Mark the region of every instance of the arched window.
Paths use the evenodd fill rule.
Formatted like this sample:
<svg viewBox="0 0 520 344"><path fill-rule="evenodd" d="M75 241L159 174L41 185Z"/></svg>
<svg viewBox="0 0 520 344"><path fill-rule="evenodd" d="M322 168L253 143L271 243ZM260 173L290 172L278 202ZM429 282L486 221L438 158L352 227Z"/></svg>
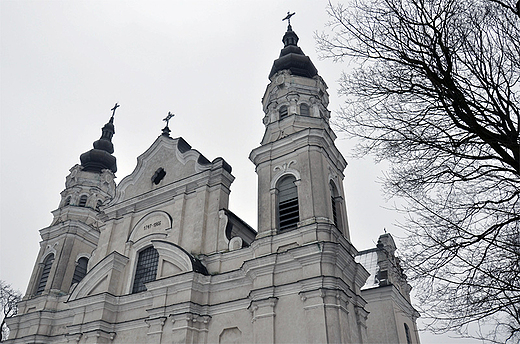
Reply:
<svg viewBox="0 0 520 344"><path fill-rule="evenodd" d="M334 224L339 230L340 226L340 218L341 214L340 207L340 201L339 192L338 192L336 187L332 181L330 181L331 203L333 219Z"/></svg>
<svg viewBox="0 0 520 344"><path fill-rule="evenodd" d="M309 116L310 114L310 110L308 105L306 104L301 104L300 107L300 115L305 116Z"/></svg>
<svg viewBox="0 0 520 344"><path fill-rule="evenodd" d="M79 282L83 279L87 272L88 259L84 257L82 257L77 261L71 285Z"/></svg>
<svg viewBox="0 0 520 344"><path fill-rule="evenodd" d="M280 107L279 112L279 118L280 120L288 116L288 109L286 105L284 105Z"/></svg>
<svg viewBox="0 0 520 344"><path fill-rule="evenodd" d="M49 254L45 259L43 263L43 265L40 276L38 285L36 291L35 295L40 295L45 289L48 279L54 258L54 254Z"/></svg>
<svg viewBox="0 0 520 344"><path fill-rule="evenodd" d="M85 207L87 202L87 197L89 196L85 195L82 195L80 198L78 205L81 207Z"/></svg>
<svg viewBox="0 0 520 344"><path fill-rule="evenodd" d="M277 189L278 191L277 203L279 230L291 229L296 227L299 220L299 215L298 196L297 187L295 183L296 179L294 176L290 175L282 178L278 183Z"/></svg>
<svg viewBox="0 0 520 344"><path fill-rule="evenodd" d="M139 252L138 257L132 293L142 292L146 290L145 283L153 281L156 279L159 255L156 249L152 246L151 246Z"/></svg>
<svg viewBox="0 0 520 344"><path fill-rule="evenodd" d="M412 344L410 330L407 324L405 322L404 325L406 337L407 344Z"/></svg>

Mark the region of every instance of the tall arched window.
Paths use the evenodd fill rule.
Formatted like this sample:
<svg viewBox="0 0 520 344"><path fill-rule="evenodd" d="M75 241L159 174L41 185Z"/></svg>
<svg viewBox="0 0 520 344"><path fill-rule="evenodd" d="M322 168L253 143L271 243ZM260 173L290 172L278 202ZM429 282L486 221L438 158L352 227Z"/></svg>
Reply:
<svg viewBox="0 0 520 344"><path fill-rule="evenodd" d="M333 219L334 224L339 230L340 226L341 213L340 208L340 200L339 193L336 187L332 181L330 181L331 203Z"/></svg>
<svg viewBox="0 0 520 344"><path fill-rule="evenodd" d="M80 198L78 205L81 207L85 207L86 205L88 196L86 195L82 195Z"/></svg>
<svg viewBox="0 0 520 344"><path fill-rule="evenodd" d="M301 104L300 107L300 115L305 116L309 116L310 114L310 110L308 105L306 104Z"/></svg>
<svg viewBox="0 0 520 344"><path fill-rule="evenodd" d="M298 196L297 187L295 183L296 179L294 176L290 175L282 178L278 183L277 188L278 192L277 198L278 204L277 203L279 230L291 229L296 227L299 220L299 215Z"/></svg>
<svg viewBox="0 0 520 344"><path fill-rule="evenodd" d="M145 283L153 281L156 279L159 255L156 249L152 246L151 246L139 252L138 257L136 270L132 292L133 293L141 292L146 290Z"/></svg>
<svg viewBox="0 0 520 344"><path fill-rule="evenodd" d="M280 107L279 112L279 119L281 120L286 117L288 116L288 109L286 105L284 105Z"/></svg>
<svg viewBox="0 0 520 344"><path fill-rule="evenodd" d="M406 337L407 344L412 344L411 336L409 327L408 326L405 322L404 325Z"/></svg>
<svg viewBox="0 0 520 344"><path fill-rule="evenodd" d="M54 259L54 254L49 254L44 260L38 284L35 295L40 295L45 289Z"/></svg>
<svg viewBox="0 0 520 344"><path fill-rule="evenodd" d="M71 285L79 282L83 279L87 272L88 259L84 257L82 257L77 261Z"/></svg>

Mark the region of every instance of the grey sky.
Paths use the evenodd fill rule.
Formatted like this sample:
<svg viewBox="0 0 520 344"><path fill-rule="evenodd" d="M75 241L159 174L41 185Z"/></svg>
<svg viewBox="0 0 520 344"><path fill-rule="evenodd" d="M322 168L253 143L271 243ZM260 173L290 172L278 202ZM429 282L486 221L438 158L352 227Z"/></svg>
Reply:
<svg viewBox="0 0 520 344"><path fill-rule="evenodd" d="M161 132L168 110L177 115L170 121L171 137L181 136L210 160L221 155L233 168L234 181L230 198L230 209L256 229L256 176L253 165L248 159L249 152L259 145L263 132L261 99L268 83L268 76L272 63L278 56L286 26L281 20L289 10L297 13L291 20L293 28L300 38L299 45L312 60L329 87L332 115L340 107L336 82L346 65L319 60L315 51L314 32L324 30L327 19L325 0L292 1L10 1L2 0L0 4L1 66L0 72L1 160L0 277L24 292L39 249L39 230L49 225L52 219L51 211L57 208L68 170L79 162L79 155L92 147L92 142L97 140L115 102L120 104L115 120L116 133L113 139L118 167L117 182L133 171L138 155L144 152ZM339 138L336 143L349 162L345 182L350 230L353 243L360 250L374 246L384 227L395 236L403 236L394 223L400 215L384 208L392 205L383 201L377 179L384 167L370 161L349 158L353 142L343 139L341 133L337 133ZM472 341L452 341L446 337L432 337L422 334L423 343L448 342L459 343Z"/></svg>

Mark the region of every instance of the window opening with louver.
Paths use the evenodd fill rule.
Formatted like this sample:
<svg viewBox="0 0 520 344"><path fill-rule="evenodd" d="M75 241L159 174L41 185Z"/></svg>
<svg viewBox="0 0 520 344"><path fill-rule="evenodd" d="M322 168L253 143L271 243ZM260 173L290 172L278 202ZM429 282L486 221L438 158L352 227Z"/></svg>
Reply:
<svg viewBox="0 0 520 344"><path fill-rule="evenodd" d="M284 105L280 107L279 112L279 118L280 120L288 116L288 109L286 105Z"/></svg>
<svg viewBox="0 0 520 344"><path fill-rule="evenodd" d="M308 116L310 115L310 111L309 106L305 104L301 104L300 107L300 115L304 116Z"/></svg>
<svg viewBox="0 0 520 344"><path fill-rule="evenodd" d="M77 204L81 207L85 207L87 202L87 195L83 195L80 197L79 204Z"/></svg>
<svg viewBox="0 0 520 344"><path fill-rule="evenodd" d="M292 176L283 178L278 185L278 210L279 226L280 230L285 230L297 227L296 226L299 221L299 213L298 198L297 187L295 184L296 179Z"/></svg>
<svg viewBox="0 0 520 344"><path fill-rule="evenodd" d="M339 202L337 201L338 197L339 197L338 192L333 182L331 180L330 182L331 202L332 212L333 218L333 222L336 227L339 228L339 222L338 220L340 211L339 210Z"/></svg>
<svg viewBox="0 0 520 344"><path fill-rule="evenodd" d="M43 266L38 285L36 292L36 295L40 295L45 289L48 279L54 258L54 254L50 254L44 261Z"/></svg>
<svg viewBox="0 0 520 344"><path fill-rule="evenodd" d="M407 344L412 344L411 336L410 331L410 330L407 324L405 323L404 325L406 337Z"/></svg>
<svg viewBox="0 0 520 344"><path fill-rule="evenodd" d="M78 260L78 261L75 268L71 285L79 282L83 279L87 272L88 259L84 257L83 257Z"/></svg>
<svg viewBox="0 0 520 344"><path fill-rule="evenodd" d="M132 293L137 293L146 290L145 283L153 281L156 279L159 256L158 252L154 247L150 246L139 253L136 270Z"/></svg>
<svg viewBox="0 0 520 344"><path fill-rule="evenodd" d="M338 227L338 223L337 208L336 201L334 196L332 196L331 199L332 205L333 221L335 226Z"/></svg>

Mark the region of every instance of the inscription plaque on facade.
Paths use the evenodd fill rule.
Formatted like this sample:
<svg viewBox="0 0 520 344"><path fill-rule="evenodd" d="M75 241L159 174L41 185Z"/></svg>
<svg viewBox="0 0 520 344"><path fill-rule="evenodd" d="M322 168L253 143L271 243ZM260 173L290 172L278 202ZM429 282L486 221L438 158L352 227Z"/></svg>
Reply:
<svg viewBox="0 0 520 344"><path fill-rule="evenodd" d="M166 230L170 229L172 226L172 221L170 216L165 212L161 211L157 211L148 214L139 220L132 230L131 234L129 239L134 242L145 236L155 233L162 233L166 234Z"/></svg>

